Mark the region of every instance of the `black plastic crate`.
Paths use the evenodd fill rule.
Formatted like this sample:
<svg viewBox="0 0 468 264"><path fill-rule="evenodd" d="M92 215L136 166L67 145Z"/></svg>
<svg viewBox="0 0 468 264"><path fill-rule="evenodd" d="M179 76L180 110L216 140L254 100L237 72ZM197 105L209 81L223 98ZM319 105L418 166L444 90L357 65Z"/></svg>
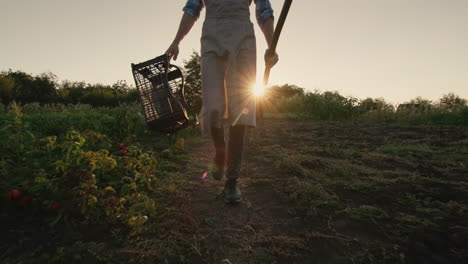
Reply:
<svg viewBox="0 0 468 264"><path fill-rule="evenodd" d="M166 133L174 133L179 130L198 123L197 121L190 121L187 112L189 111L184 94L184 79L183 74L180 68L169 63L169 59L167 55L163 55L139 64L132 64L132 70L139 96L143 109L148 128L154 131Z"/></svg>

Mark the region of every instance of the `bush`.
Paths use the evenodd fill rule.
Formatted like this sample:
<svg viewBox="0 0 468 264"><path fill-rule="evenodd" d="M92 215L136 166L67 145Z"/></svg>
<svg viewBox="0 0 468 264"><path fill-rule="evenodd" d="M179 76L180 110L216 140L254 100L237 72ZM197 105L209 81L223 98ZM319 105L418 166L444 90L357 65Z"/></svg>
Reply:
<svg viewBox="0 0 468 264"><path fill-rule="evenodd" d="M450 93L439 100L439 103L434 103L421 97L417 97L402 105L397 109L391 104L387 102L382 98L367 98L359 101L352 97L345 97L336 92L306 92L301 88L288 85L282 86L274 86L272 91L268 92L264 100L265 104L264 109L269 117L279 118L300 119L327 120L358 120L380 122L404 122L418 124L459 125L468 125L468 108L466 105L466 100Z"/></svg>
<svg viewBox="0 0 468 264"><path fill-rule="evenodd" d="M467 107L467 100L459 97L460 96L453 94L455 93L450 93L445 95L439 100L439 104L440 108L441 108L447 112L456 112L460 111L464 108Z"/></svg>
<svg viewBox="0 0 468 264"><path fill-rule="evenodd" d="M354 98L350 98L342 96L337 92L325 92L321 93L317 91L304 93L299 92L291 97L282 97L276 100L272 100L271 104L266 106L267 111L282 113L290 113L295 114L303 118L319 120L342 120L349 119L357 115L357 113L354 109L354 106L357 100Z"/></svg>
<svg viewBox="0 0 468 264"><path fill-rule="evenodd" d="M66 104L89 104L95 107L100 106L107 106L114 107L124 103L135 103L138 99L137 89L129 85L124 81L118 81L112 85L92 84L88 84L84 82L76 82L64 81L59 85L57 81L57 77L51 73L44 73L37 76L34 76L21 71L13 71L0 72L0 102L7 105L14 101L23 104L35 103L44 104L55 104L59 103Z"/></svg>
<svg viewBox="0 0 468 264"><path fill-rule="evenodd" d="M88 104L94 107L106 106L109 107L115 107L121 104L128 103L135 103L138 99L138 93L136 89L130 86L124 81L119 81L111 86L109 86L98 84L87 84L83 82L74 82L64 81L58 90L60 97L59 102L66 104Z"/></svg>
<svg viewBox="0 0 468 264"><path fill-rule="evenodd" d="M0 76L0 103L4 104L8 104L15 98L13 89L15 85L14 79L10 77L3 73L1 73Z"/></svg>

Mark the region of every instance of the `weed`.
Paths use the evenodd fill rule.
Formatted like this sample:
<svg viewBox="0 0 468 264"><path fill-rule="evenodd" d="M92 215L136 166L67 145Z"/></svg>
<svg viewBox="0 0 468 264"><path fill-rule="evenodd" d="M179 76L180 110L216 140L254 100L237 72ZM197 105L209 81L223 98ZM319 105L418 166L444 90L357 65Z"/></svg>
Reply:
<svg viewBox="0 0 468 264"><path fill-rule="evenodd" d="M437 229L438 227L439 226L430 220L424 217L420 217L413 215L406 214L402 214L402 215L396 217L396 220L400 222L401 227L399 227L403 230L411 231L412 230L433 229Z"/></svg>
<svg viewBox="0 0 468 264"><path fill-rule="evenodd" d="M338 198L336 194L330 192L324 188L324 186L319 183L314 183L308 180L299 180L297 177L290 181L287 188L289 196L289 198L296 202L301 207L306 210L308 215L317 215L319 209L326 210L333 210L339 207Z"/></svg>
<svg viewBox="0 0 468 264"><path fill-rule="evenodd" d="M302 177L306 176L310 173L309 172L301 166L301 162L300 157L290 154L283 152L281 153L277 153L275 164L276 167L282 171L289 174L289 175Z"/></svg>
<svg viewBox="0 0 468 264"><path fill-rule="evenodd" d="M379 146L376 151L391 155L399 156L404 157L427 157L431 155L432 151L429 147L429 146L424 144L420 145L410 145L390 144Z"/></svg>
<svg viewBox="0 0 468 264"><path fill-rule="evenodd" d="M354 208L346 208L344 211L345 214L351 218L357 220L372 222L375 222L375 220L384 220L389 218L389 217L388 213L381 208L376 207L369 205L361 205L361 206Z"/></svg>
<svg viewBox="0 0 468 264"><path fill-rule="evenodd" d="M372 192L377 190L377 185L373 183L361 181L362 180L357 180L349 185L347 188L354 191L358 192L362 192L367 193Z"/></svg>

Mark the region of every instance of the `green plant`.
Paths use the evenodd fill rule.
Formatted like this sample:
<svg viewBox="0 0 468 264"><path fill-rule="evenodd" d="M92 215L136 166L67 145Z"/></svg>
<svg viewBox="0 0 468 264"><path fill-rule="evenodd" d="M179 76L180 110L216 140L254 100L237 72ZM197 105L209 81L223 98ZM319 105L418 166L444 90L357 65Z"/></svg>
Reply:
<svg viewBox="0 0 468 264"><path fill-rule="evenodd" d="M131 138L135 127L107 127L104 119L94 118L107 112L120 118L125 118L122 109L85 109L89 115L81 116L82 122L110 132L112 136L91 130L85 125L78 125L67 126L66 122L47 123L47 116L67 116L61 113L55 113L50 109L43 109L42 113L32 115L23 113L20 106L14 103L9 106L9 112L1 119L2 125L0 129L0 189L5 191L5 199L0 200L2 220L10 230L0 242L0 249L3 253L2 258L14 263L20 262L29 263L33 260L41 262L61 263L77 254L91 255L96 258L115 259L115 250L102 249L105 256L88 252L93 247L87 231L88 227L107 240L113 239L117 243L129 243L144 235L158 235L167 231L159 227L178 217L179 212L173 209L169 212L170 205L182 198L184 191L178 186L185 183L186 178L172 176L172 179L166 179L168 172L163 170L161 165L170 166L170 161L166 161L163 156L144 148L138 143L120 139ZM184 153L184 140L178 137L172 145L166 145L174 159ZM38 248L25 254L17 252L28 243L40 244L43 237L52 239L47 248ZM69 248L78 238L83 244L83 248ZM39 116L44 117L41 130L40 123L29 124ZM64 107L73 115L79 115L80 111ZM62 131L56 135L49 135L49 130ZM117 120L113 121L118 125L125 125ZM9 240L14 242L7 244L2 242ZM41 106L32 106L41 110ZM129 109L129 115L135 114ZM126 155L121 155L124 148ZM78 126L81 130L73 130ZM19 236L19 240L11 239Z"/></svg>
<svg viewBox="0 0 468 264"><path fill-rule="evenodd" d="M414 156L419 156L423 157L429 155L433 151L426 145L403 145L391 144L387 144L379 147L378 147L377 151L379 151L383 153L391 155L407 157Z"/></svg>
<svg viewBox="0 0 468 264"><path fill-rule="evenodd" d="M353 208L345 208L344 213L353 219L358 220L373 222L375 222L375 220L384 220L389 218L389 216L387 212L386 212L382 209L374 206L368 205L361 205L361 206Z"/></svg>

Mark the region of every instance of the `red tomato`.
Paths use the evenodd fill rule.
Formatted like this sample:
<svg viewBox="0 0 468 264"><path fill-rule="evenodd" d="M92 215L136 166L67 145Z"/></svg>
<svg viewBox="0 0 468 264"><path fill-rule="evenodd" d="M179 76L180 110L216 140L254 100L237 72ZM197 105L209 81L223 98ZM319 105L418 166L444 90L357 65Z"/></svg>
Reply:
<svg viewBox="0 0 468 264"><path fill-rule="evenodd" d="M124 149L121 149L121 156L126 156L128 154L128 150Z"/></svg>
<svg viewBox="0 0 468 264"><path fill-rule="evenodd" d="M57 212L61 209L61 205L60 204L55 202L56 203L52 203L50 206L50 210L54 212Z"/></svg>
<svg viewBox="0 0 468 264"><path fill-rule="evenodd" d="M120 149L123 149L127 146L125 144L119 144Z"/></svg>
<svg viewBox="0 0 468 264"><path fill-rule="evenodd" d="M9 195L11 200L19 200L21 197L21 192L17 189L13 189L9 191Z"/></svg>

